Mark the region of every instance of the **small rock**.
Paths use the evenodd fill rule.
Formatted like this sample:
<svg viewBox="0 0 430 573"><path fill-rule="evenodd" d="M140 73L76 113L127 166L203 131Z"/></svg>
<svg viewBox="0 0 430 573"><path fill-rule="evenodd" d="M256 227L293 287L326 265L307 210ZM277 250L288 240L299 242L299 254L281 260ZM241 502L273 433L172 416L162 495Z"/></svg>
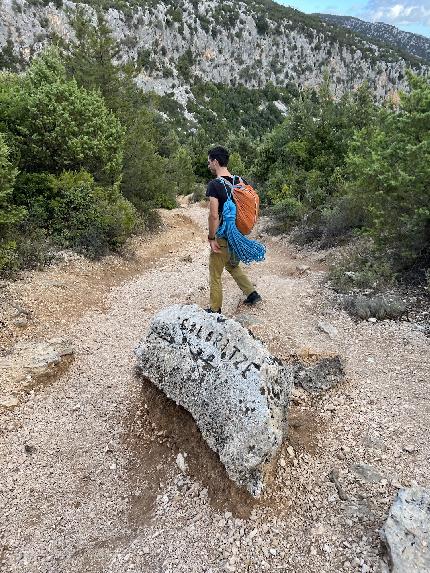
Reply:
<svg viewBox="0 0 430 573"><path fill-rule="evenodd" d="M293 458L295 457L295 452L293 447L292 446L288 446L287 449L287 451L290 457Z"/></svg>
<svg viewBox="0 0 430 573"><path fill-rule="evenodd" d="M236 321L240 323L245 328L261 323L261 320L260 320L255 316L248 314L242 313L240 314L239 314L234 317Z"/></svg>
<svg viewBox="0 0 430 573"><path fill-rule="evenodd" d="M368 322L375 323L377 322L377 319L374 317L370 317L368 320Z"/></svg>
<svg viewBox="0 0 430 573"><path fill-rule="evenodd" d="M343 361L339 356L324 356L316 361L308 363L302 362L297 358L294 376L294 383L300 386L310 393L319 392L327 390L334 386L344 379L345 373Z"/></svg>
<svg viewBox="0 0 430 573"><path fill-rule="evenodd" d="M16 317L23 316L27 317L31 316L32 312L30 310L23 308L19 306L15 306L15 311L12 316L14 318L18 318Z"/></svg>
<svg viewBox="0 0 430 573"><path fill-rule="evenodd" d="M382 477L376 470L373 466L360 462L362 463L354 464L351 468L352 472L356 475L361 478L365 481L371 483L378 483L381 481Z"/></svg>
<svg viewBox="0 0 430 573"><path fill-rule="evenodd" d="M311 268L307 265L301 264L300 265L296 265L296 269L298 273L302 274L307 272Z"/></svg>
<svg viewBox="0 0 430 573"><path fill-rule="evenodd" d="M24 318L19 318L17 319L13 322L14 326L21 328L24 328L28 326L29 324L29 323L28 319Z"/></svg>
<svg viewBox="0 0 430 573"><path fill-rule="evenodd" d="M52 280L47 282L48 285L56 288L65 289L67 286L65 282L57 280Z"/></svg>
<svg viewBox="0 0 430 573"><path fill-rule="evenodd" d="M337 337L338 333L337 329L332 325L328 323L324 322L318 322L318 329L323 332L327 334L331 339L333 339Z"/></svg>
<svg viewBox="0 0 430 573"><path fill-rule="evenodd" d="M19 402L18 398L14 397L10 397L0 402L0 406L4 407L5 408L12 408L18 405L20 403Z"/></svg>
<svg viewBox="0 0 430 573"><path fill-rule="evenodd" d="M305 391L301 388L297 386L295 386L291 394L291 399L293 403L297 405L301 405L304 402L306 395Z"/></svg>
<svg viewBox="0 0 430 573"><path fill-rule="evenodd" d="M186 473L188 468L188 464L186 462L183 454L179 452L176 458L176 463L178 467L182 473Z"/></svg>
<svg viewBox="0 0 430 573"><path fill-rule="evenodd" d="M403 447L403 449L405 452L410 453L414 453L418 451L416 447L410 444L407 445Z"/></svg>
<svg viewBox="0 0 430 573"><path fill-rule="evenodd" d="M284 468L285 466L286 468L286 462L284 458L280 458L279 463L280 466Z"/></svg>

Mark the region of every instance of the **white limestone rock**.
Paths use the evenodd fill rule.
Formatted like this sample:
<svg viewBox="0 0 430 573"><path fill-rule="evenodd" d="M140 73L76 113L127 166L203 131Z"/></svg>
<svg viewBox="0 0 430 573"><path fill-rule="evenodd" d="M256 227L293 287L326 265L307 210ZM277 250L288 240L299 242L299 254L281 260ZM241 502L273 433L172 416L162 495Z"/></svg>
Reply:
<svg viewBox="0 0 430 573"><path fill-rule="evenodd" d="M147 336L136 349L139 367L143 375L164 391L167 396L188 410L196 422L204 438L212 449L217 452L231 479L241 486L245 486L253 496L259 496L264 485L264 477L282 441L286 427L287 409L293 382L293 368L282 364L279 360L272 356L265 347L237 322L218 314L209 314L195 305L175 305L165 309L154 317Z"/></svg>
<svg viewBox="0 0 430 573"><path fill-rule="evenodd" d="M420 487L412 487L399 490L398 495L390 510L388 518L381 532L381 536L387 548L390 571L394 573L428 573L430 569L430 491Z"/></svg>

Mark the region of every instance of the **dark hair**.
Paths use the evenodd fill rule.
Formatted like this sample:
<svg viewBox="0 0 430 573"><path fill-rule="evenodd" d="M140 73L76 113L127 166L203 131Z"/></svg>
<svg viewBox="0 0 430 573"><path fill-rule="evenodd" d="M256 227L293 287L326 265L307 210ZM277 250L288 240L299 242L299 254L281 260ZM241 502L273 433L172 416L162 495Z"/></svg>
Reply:
<svg viewBox="0 0 430 573"><path fill-rule="evenodd" d="M229 153L227 149L221 146L217 146L209 150L208 155L209 159L212 160L217 160L219 164L221 167L225 167L228 165L229 157L230 157Z"/></svg>

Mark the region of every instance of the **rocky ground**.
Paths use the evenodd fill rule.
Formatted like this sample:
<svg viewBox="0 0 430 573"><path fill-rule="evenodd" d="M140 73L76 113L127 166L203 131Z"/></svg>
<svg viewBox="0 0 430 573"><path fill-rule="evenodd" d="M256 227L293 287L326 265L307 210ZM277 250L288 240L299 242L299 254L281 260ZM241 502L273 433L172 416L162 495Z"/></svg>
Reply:
<svg viewBox="0 0 430 573"><path fill-rule="evenodd" d="M317 397L296 389L291 410L289 438L283 446L272 481L261 499L254 500L231 484L215 455L206 447L189 415L137 376L133 351L156 311L175 302L207 304L207 248L205 225L206 212L199 204L162 214L167 227L149 240L135 242L136 256L123 259L113 257L96 264L74 257L43 272L33 272L15 284L4 284L1 293L3 327L0 400L0 570L10 573L249 572L269 571L319 573L380 571L381 547L379 533L398 488L415 484L430 487L430 444L429 349L424 332L409 321L355 321L334 305L326 284L323 254L294 252L286 242L265 236L268 252L267 262L251 267L250 274L265 299L255 309L244 309L239 292L229 277L225 279L225 313L240 320L277 355L337 353L346 359L347 381ZM41 341L51 341L41 366L27 348ZM54 362L51 349L60 339L68 351ZM16 367L20 355L28 361Z"/></svg>

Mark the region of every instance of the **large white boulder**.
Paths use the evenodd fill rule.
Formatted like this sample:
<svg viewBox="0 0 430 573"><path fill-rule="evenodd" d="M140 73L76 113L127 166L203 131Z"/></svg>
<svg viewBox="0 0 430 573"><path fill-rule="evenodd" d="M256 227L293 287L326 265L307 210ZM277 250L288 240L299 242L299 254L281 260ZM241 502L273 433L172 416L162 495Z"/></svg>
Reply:
<svg viewBox="0 0 430 573"><path fill-rule="evenodd" d="M165 309L155 316L146 337L136 349L139 367L143 375L164 391L167 396L188 410L196 422L204 438L212 449L217 452L231 479L248 490L254 496L260 495L264 484L264 477L282 441L286 427L288 402L293 383L294 368L283 364L269 353L265 347L237 322L218 314L210 314L195 305L175 305Z"/></svg>

